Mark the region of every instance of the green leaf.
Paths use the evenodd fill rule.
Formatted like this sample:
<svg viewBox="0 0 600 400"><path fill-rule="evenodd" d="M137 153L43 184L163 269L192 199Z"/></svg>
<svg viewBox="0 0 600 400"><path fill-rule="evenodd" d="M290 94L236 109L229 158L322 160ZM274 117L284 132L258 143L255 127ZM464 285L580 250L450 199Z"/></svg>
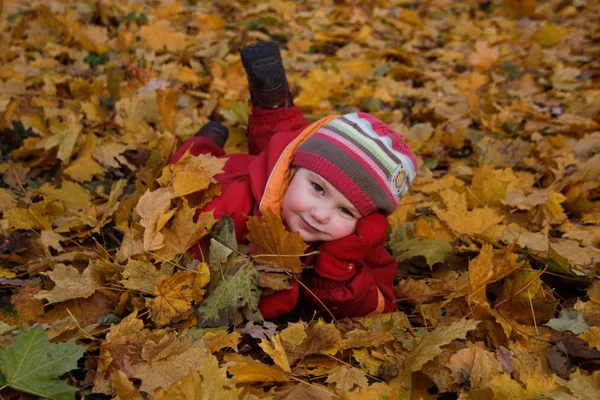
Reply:
<svg viewBox="0 0 600 400"><path fill-rule="evenodd" d="M3 388L8 387L42 397L61 400L74 399L77 389L60 380L59 377L65 373L77 367L77 361L84 355L85 347L76 344L74 340L64 343L49 343L47 332L42 327L38 326L29 330L20 330L13 344L10 348L0 350L0 384Z"/></svg>
<svg viewBox="0 0 600 400"><path fill-rule="evenodd" d="M589 329L589 327L580 313L576 310L572 308L566 308L561 310L559 314L559 318L554 318L549 320L545 325L550 327L555 330L560 331L570 331L576 335L578 335Z"/></svg>
<svg viewBox="0 0 600 400"><path fill-rule="evenodd" d="M235 234L235 230L234 223L231 217L225 214L224 213L220 220L215 223L213 227L211 232L211 236L223 244L228 246L232 249L238 251L238 246Z"/></svg>
<svg viewBox="0 0 600 400"><path fill-rule="evenodd" d="M263 319L258 310L258 305L262 291L258 287L259 273L248 259L240 259L233 265L224 272L225 276L223 278L202 304L197 309L198 327L208 327L227 326L234 325L234 320L239 309L248 320L259 321Z"/></svg>
<svg viewBox="0 0 600 400"><path fill-rule="evenodd" d="M439 262L444 262L446 254L452 249L447 242L438 240L418 239L407 239L395 242L390 242L390 247L397 262L399 262L410 259L417 256L423 256L430 267Z"/></svg>

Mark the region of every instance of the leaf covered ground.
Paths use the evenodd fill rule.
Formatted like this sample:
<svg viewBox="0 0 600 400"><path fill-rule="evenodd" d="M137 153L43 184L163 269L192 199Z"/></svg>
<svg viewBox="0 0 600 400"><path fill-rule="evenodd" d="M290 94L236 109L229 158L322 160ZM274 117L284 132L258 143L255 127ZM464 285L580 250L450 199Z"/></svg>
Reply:
<svg viewBox="0 0 600 400"><path fill-rule="evenodd" d="M0 5L0 342L0 394L5 398L27 394L69 399L75 391L90 398L220 399L237 398L397 399L402 398L595 399L600 397L600 283L597 278L600 255L600 4L597 0L415 1L408 0L326 1L43 1L1 0ZM217 118L231 129L227 152L244 151L249 97L238 49L261 39L280 42L295 101L312 121L332 113L367 110L403 133L420 160L419 176L390 220L389 247L398 260L397 313L337 322L292 316L264 323L255 310L261 290L282 290L300 266L297 256L305 246L283 232L276 219L252 220L255 245L265 247L250 259L247 246L236 244L230 221L204 214L193 222L194 209L221 193L214 177L224 164L210 157L186 157L176 165L167 165L171 151L206 122ZM197 262L187 251L212 229L210 258ZM281 239L275 252L268 236Z"/></svg>

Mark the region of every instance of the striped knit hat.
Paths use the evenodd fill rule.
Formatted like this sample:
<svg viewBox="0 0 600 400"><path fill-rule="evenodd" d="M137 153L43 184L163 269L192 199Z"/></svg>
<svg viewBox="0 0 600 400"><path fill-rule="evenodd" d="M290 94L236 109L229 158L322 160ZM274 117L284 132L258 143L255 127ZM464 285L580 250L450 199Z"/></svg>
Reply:
<svg viewBox="0 0 600 400"><path fill-rule="evenodd" d="M331 121L316 132L300 145L292 162L292 166L308 169L322 176L348 198L363 216L379 211L387 215L391 214L415 178L417 169L415 156L403 139L402 135L394 131L380 120L366 113L353 113L344 115Z"/></svg>

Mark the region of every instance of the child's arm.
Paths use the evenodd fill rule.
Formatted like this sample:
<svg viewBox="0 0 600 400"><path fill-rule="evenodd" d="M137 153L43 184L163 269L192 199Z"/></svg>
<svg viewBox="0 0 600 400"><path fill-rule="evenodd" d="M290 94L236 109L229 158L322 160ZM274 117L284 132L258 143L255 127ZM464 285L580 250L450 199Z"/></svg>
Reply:
<svg viewBox="0 0 600 400"><path fill-rule="evenodd" d="M356 316L362 316L375 312L389 311L393 310L393 305L390 300L396 268L395 261L385 248L387 221L384 215L378 214L372 214L361 219L358 223L356 233L341 239L324 243L319 247L320 255L317 260L314 271L310 277L305 283L314 295L306 292L303 298L316 309L323 309L325 305L337 318Z"/></svg>

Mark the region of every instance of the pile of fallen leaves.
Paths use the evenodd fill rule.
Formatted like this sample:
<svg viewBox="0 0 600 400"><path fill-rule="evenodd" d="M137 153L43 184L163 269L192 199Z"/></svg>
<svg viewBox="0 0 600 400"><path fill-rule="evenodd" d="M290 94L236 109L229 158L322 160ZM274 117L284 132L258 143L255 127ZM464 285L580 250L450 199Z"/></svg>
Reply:
<svg viewBox="0 0 600 400"><path fill-rule="evenodd" d="M595 399L600 397L600 282L596 277L600 260L600 3L596 0L417 1L413 0L216 2L157 0L30 1L0 0L0 394L4 399L28 393L61 400L76 396L169 399L284 398L349 399L450 398ZM299 268L304 245L273 216L249 222L253 256L246 245L236 243L231 219L215 220L210 212L193 218L196 209L221 193L214 176L222 170L223 160L186 155L178 164L168 165L171 152L207 121L217 119L231 128L227 152L244 151L249 97L238 49L261 39L280 42L295 101L311 121L332 113L366 110L400 130L417 154L420 165L418 179L390 219L389 246L398 262L396 313L341 321L300 320L295 315L265 323L256 308L261 291L284 289ZM202 239L212 251L199 262L188 252Z"/></svg>

